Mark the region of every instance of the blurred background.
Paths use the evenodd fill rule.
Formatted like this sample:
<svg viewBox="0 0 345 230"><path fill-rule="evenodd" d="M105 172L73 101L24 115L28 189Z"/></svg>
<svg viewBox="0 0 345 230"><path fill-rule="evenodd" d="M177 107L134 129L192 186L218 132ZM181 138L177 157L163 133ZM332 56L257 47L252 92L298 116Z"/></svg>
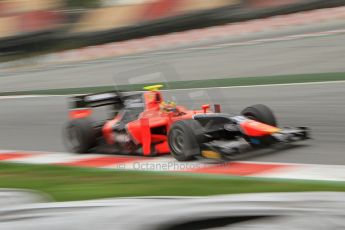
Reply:
<svg viewBox="0 0 345 230"><path fill-rule="evenodd" d="M278 1L270 0L172 0L0 0L0 53L3 60L18 54L44 53L53 51L125 40L180 31L254 19L308 10L342 5L345 1L337 0L326 1L314 0L284 0Z"/></svg>

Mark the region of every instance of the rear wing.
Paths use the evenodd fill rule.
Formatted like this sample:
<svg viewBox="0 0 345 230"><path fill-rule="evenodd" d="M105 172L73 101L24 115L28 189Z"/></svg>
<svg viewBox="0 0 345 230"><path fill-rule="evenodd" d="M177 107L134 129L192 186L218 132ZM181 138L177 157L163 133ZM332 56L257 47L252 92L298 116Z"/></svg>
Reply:
<svg viewBox="0 0 345 230"><path fill-rule="evenodd" d="M108 92L93 94L85 95L75 96L71 98L70 107L72 109L77 109L88 108L105 106L110 105L118 105L123 106L123 100L121 95L120 92L116 91L111 91L113 92Z"/></svg>
<svg viewBox="0 0 345 230"><path fill-rule="evenodd" d="M96 94L82 95L71 97L70 108L70 118L75 119L89 117L92 113L92 108L106 106L111 106L110 108L112 109L113 115L116 115L118 112L120 110L127 106L127 107L134 106L143 105L142 101L143 99L142 93L123 93L119 91L112 91L108 92L98 93Z"/></svg>
<svg viewBox="0 0 345 230"><path fill-rule="evenodd" d="M117 111L123 108L124 106L124 99L122 95L119 91L113 91L109 92L106 92L94 94L82 95L75 96L70 98L70 100L71 100L69 105L70 109L69 115L70 119L74 119L85 118L91 116L92 112L92 108L106 106L112 106L112 110Z"/></svg>

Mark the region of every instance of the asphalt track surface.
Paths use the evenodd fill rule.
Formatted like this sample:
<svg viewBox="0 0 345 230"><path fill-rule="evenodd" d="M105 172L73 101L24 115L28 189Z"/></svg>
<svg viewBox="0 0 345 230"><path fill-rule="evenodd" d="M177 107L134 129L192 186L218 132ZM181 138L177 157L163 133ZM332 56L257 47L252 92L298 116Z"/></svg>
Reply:
<svg viewBox="0 0 345 230"><path fill-rule="evenodd" d="M105 61L89 63L83 63L73 66L60 67L23 73L14 73L10 76L0 75L0 91L24 90L105 85L112 85L114 75L121 82L128 83L128 77L135 74L142 75L142 70L133 70L141 67L159 63L165 63L169 74L163 76L167 81L176 80L206 79L230 77L309 73L320 72L338 72L345 71L345 34L337 34L271 42L254 45L216 47L216 46L237 41L229 40L198 47L187 52L179 50L145 54L136 56L113 59ZM205 91L191 90L182 90L166 93L168 97L173 95L177 97L172 99L181 104L195 108L206 102L223 104L224 110L238 113L246 106L258 103L263 103L272 107L280 121L281 126L308 126L312 128L314 139L299 147L282 151L271 151L262 155L250 156L248 160L275 162L336 164L345 164L344 150L345 130L345 103L345 83L333 83L278 86L244 87L222 89L212 89ZM0 149L14 149L48 151L66 151L62 142L62 129L67 119L67 98L61 97L48 97L4 99L0 100ZM315 28L307 28L264 34L260 37L271 38L294 34L312 33L333 30L340 30L345 28L344 22L330 25L321 25ZM256 38L247 37L240 41L249 41ZM165 71L164 65L157 64L161 67ZM127 74L115 74L127 71ZM147 73L153 70L149 68ZM139 80L134 78L132 82Z"/></svg>
<svg viewBox="0 0 345 230"><path fill-rule="evenodd" d="M86 87L94 86L113 85L115 76L119 84L128 83L127 78L136 75L142 75L143 69L153 65L151 72L159 71L168 73L161 76L159 80L173 81L178 80L212 79L221 78L282 75L289 74L340 72L345 72L345 33L322 35L321 32L345 30L345 23L343 22L321 23L316 26L303 26L275 31L246 35L213 41L206 44L197 44L193 46L148 53L106 60L100 60L25 72L5 73L0 73L0 91L16 91L59 88ZM296 39L278 40L280 38L292 35L303 35ZM250 42L259 39L274 39L258 44L250 44ZM302 36L309 33L316 33L316 35L306 38ZM243 43L243 45L232 45L237 43Z"/></svg>
<svg viewBox="0 0 345 230"><path fill-rule="evenodd" d="M224 112L239 113L244 107L258 103L266 104L274 110L281 126L309 126L312 130L313 140L294 145L293 148L282 150L269 150L261 152L255 152L243 157L243 160L271 162L298 163L313 163L341 165L345 164L344 149L345 131L345 124L344 120L345 110L344 104L345 98L345 81L335 83L326 83L291 85L260 86L254 87L217 88L205 90L180 90L168 92L164 92L166 99L170 98L185 106L197 108L203 103L222 103ZM62 142L62 130L67 119L68 99L64 96L52 96L48 97L18 98L0 99L0 143L1 149L14 149L57 152L66 150Z"/></svg>

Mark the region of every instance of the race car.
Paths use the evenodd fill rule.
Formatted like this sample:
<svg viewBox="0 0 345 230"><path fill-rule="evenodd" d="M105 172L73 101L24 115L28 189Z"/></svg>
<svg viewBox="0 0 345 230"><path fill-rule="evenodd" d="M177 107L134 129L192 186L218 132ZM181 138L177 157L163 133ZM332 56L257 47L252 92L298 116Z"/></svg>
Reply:
<svg viewBox="0 0 345 230"><path fill-rule="evenodd" d="M162 85L146 86L143 92L132 93L115 91L95 94L76 96L72 97L71 108L69 112L69 120L65 130L65 138L68 149L73 152L80 153L92 152L96 146L106 146L118 153L148 156L170 154L179 161L186 161L201 157L215 159L230 160L240 154L252 149L269 147L309 139L311 133L307 127L289 128L278 128L276 119L272 111L267 106L260 104L250 106L244 109L240 115L234 115L220 112L222 107L218 104L213 106L212 112L209 104L202 105L200 110L190 110L173 102L164 101L160 89ZM93 108L104 106L110 107L110 118L98 121L92 120Z"/></svg>

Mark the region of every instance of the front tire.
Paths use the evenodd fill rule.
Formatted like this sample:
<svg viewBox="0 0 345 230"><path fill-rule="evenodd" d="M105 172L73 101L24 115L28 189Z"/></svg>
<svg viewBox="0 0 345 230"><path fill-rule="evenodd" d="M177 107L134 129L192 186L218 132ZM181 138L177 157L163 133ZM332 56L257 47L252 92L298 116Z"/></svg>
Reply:
<svg viewBox="0 0 345 230"><path fill-rule="evenodd" d="M201 128L201 125L197 121L193 120L182 120L174 123L170 129L168 136L168 142L171 153L176 160L181 161L185 161L194 160L195 156L200 155L200 147L195 134L195 130Z"/></svg>
<svg viewBox="0 0 345 230"><path fill-rule="evenodd" d="M242 115L250 119L266 124L276 127L277 126L277 122L275 117L274 114L270 108L265 105L260 104L256 104L246 108L241 112Z"/></svg>
<svg viewBox="0 0 345 230"><path fill-rule="evenodd" d="M91 119L83 118L81 119L76 119L69 121L69 122L66 127L64 136L65 142L69 151L77 153L85 153L89 152L92 148L96 146L97 141L95 129L93 128Z"/></svg>

